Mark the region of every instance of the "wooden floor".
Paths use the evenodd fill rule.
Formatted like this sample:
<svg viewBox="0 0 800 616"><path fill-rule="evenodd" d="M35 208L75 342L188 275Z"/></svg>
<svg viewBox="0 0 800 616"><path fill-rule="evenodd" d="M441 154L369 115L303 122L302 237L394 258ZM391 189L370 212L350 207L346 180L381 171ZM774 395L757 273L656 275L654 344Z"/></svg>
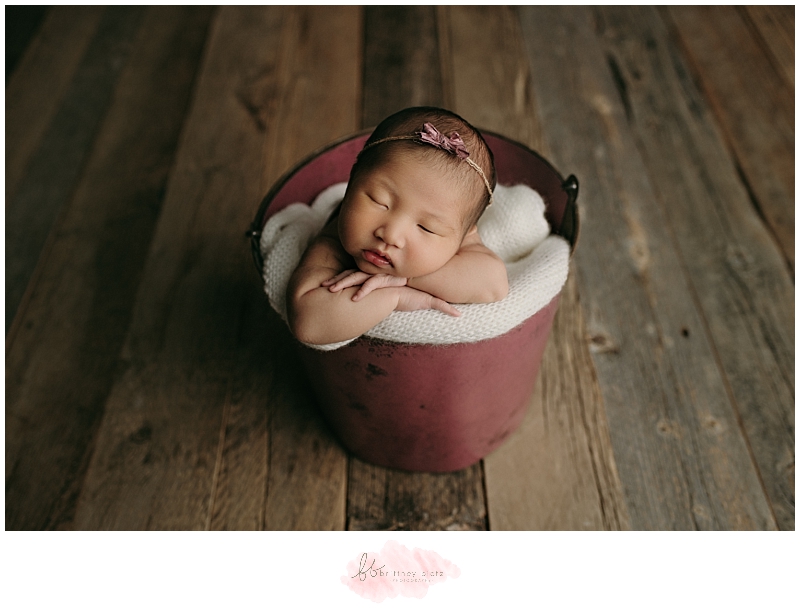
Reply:
<svg viewBox="0 0 800 616"><path fill-rule="evenodd" d="M351 7L100 8L49 8L18 53L6 84L6 529L794 529L794 7L569 8ZM286 328L268 307L244 234L267 188L287 169L314 149L414 103L450 107L477 125L522 141L580 180L581 236L525 424L502 448L465 471L440 475L394 472L349 457L321 422Z"/></svg>

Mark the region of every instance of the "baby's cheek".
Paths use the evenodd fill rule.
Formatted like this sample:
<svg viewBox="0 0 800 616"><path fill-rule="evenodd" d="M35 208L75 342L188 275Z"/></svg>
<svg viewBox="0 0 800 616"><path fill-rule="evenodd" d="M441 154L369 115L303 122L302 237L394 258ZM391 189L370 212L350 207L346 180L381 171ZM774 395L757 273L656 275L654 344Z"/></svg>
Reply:
<svg viewBox="0 0 800 616"><path fill-rule="evenodd" d="M339 228L339 239L345 251L352 256L355 245L353 230L346 224L341 224Z"/></svg>
<svg viewBox="0 0 800 616"><path fill-rule="evenodd" d="M419 250L409 255L408 266L410 273L405 277L421 277L432 273L438 270L442 267L450 260L451 256L449 253L443 253L439 251L427 249L429 250Z"/></svg>

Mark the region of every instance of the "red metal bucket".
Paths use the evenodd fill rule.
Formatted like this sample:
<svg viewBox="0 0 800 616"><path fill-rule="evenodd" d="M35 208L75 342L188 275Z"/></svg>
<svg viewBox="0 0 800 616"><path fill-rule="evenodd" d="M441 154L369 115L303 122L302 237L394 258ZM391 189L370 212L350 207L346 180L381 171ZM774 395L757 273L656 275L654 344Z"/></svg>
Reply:
<svg viewBox="0 0 800 616"><path fill-rule="evenodd" d="M444 472L468 467L498 447L521 423L532 391L557 306L558 295L545 307L505 335L473 343L444 345L394 343L363 336L347 346L326 353L297 344L323 414L343 445L357 457L378 465L413 471ZM494 155L498 182L505 185L526 184L539 192L546 204L546 216L554 232L566 238L574 251L579 228L576 201L579 184L573 175L565 181L547 161L525 146L487 131L481 131ZM310 203L325 188L348 179L353 164L371 130L337 142L310 156L278 181L264 199L249 232L257 268L263 271L258 235L269 217L293 202Z"/></svg>

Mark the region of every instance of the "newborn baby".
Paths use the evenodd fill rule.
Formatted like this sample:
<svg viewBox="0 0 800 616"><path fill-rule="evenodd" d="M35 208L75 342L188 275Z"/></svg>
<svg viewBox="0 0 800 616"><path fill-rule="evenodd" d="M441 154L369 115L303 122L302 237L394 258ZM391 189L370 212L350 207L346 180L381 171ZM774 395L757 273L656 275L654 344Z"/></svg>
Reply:
<svg viewBox="0 0 800 616"><path fill-rule="evenodd" d="M475 224L490 203L496 182L491 152L479 132L456 114L430 106L402 110L383 121L373 132L352 169L343 203L310 245L288 283L287 298L288 323L295 336L304 343L320 345L348 340L362 335L394 311L433 309L458 317L460 312L450 304L489 303L503 299L508 294L508 278L503 261L482 243Z"/></svg>

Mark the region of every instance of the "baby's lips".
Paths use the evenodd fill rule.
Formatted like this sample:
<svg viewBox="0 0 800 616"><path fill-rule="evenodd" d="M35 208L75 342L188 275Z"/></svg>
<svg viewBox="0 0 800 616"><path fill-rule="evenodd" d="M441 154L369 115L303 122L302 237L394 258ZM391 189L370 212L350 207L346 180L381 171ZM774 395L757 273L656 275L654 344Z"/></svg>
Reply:
<svg viewBox="0 0 800 616"><path fill-rule="evenodd" d="M364 258L369 262L379 267L384 267L391 266L392 262L390 258L376 251L372 250L364 250L363 253Z"/></svg>

